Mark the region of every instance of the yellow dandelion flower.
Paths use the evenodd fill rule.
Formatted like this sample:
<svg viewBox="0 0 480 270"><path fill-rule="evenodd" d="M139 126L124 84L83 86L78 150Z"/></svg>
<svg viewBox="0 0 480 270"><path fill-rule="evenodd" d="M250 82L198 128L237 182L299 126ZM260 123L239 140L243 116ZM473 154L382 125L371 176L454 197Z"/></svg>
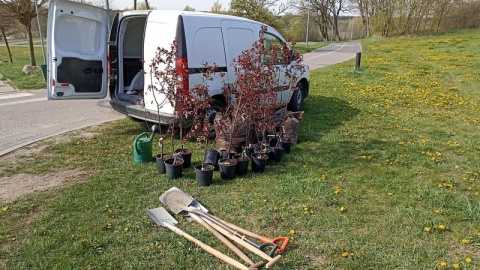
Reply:
<svg viewBox="0 0 480 270"><path fill-rule="evenodd" d="M471 263L472 261L473 260L469 257L468 257L464 260L468 263Z"/></svg>
<svg viewBox="0 0 480 270"><path fill-rule="evenodd" d="M428 233L432 230L431 229L430 227L424 227L424 229L423 230Z"/></svg>
<svg viewBox="0 0 480 270"><path fill-rule="evenodd" d="M442 212L440 209L436 209L435 208L434 213L439 214Z"/></svg>
<svg viewBox="0 0 480 270"><path fill-rule="evenodd" d="M124 229L125 232L129 231L129 229L130 228L126 227Z"/></svg>
<svg viewBox="0 0 480 270"><path fill-rule="evenodd" d="M343 252L342 255L342 257L347 258L348 258L349 254L348 252Z"/></svg>
<svg viewBox="0 0 480 270"><path fill-rule="evenodd" d="M472 191L473 189L473 188L469 186L467 189L468 191Z"/></svg>
<svg viewBox="0 0 480 270"><path fill-rule="evenodd" d="M443 184L438 184L438 188L443 188Z"/></svg>
<svg viewBox="0 0 480 270"><path fill-rule="evenodd" d="M452 265L454 269L459 269L460 267L461 266L457 263L456 263Z"/></svg>
<svg viewBox="0 0 480 270"><path fill-rule="evenodd" d="M461 242L463 244L468 244L471 242L467 239L462 239Z"/></svg>
<svg viewBox="0 0 480 270"><path fill-rule="evenodd" d="M7 206L3 207L2 209L4 212L8 211L9 207Z"/></svg>
<svg viewBox="0 0 480 270"><path fill-rule="evenodd" d="M386 195L391 196L394 194L391 192L390 192Z"/></svg>
<svg viewBox="0 0 480 270"><path fill-rule="evenodd" d="M264 198L263 203L267 203L267 201L269 200L265 199Z"/></svg>
<svg viewBox="0 0 480 270"><path fill-rule="evenodd" d="M274 211L277 211L278 209L278 207L276 205L274 208Z"/></svg>
<svg viewBox="0 0 480 270"><path fill-rule="evenodd" d="M436 156L440 156L438 157L442 156L442 153L441 152L436 152Z"/></svg>
<svg viewBox="0 0 480 270"><path fill-rule="evenodd" d="M342 206L339 208L340 212L344 212L346 210L344 206Z"/></svg>
<svg viewBox="0 0 480 270"><path fill-rule="evenodd" d="M444 230L445 228L445 226L441 224L441 225L438 226L439 231L440 230Z"/></svg>
<svg viewBox="0 0 480 270"><path fill-rule="evenodd" d="M443 261L441 262L440 263L441 268L442 267L446 267L447 265L447 263Z"/></svg>
<svg viewBox="0 0 480 270"><path fill-rule="evenodd" d="M295 230L293 229L291 229L290 232L291 235L294 235L295 234Z"/></svg>

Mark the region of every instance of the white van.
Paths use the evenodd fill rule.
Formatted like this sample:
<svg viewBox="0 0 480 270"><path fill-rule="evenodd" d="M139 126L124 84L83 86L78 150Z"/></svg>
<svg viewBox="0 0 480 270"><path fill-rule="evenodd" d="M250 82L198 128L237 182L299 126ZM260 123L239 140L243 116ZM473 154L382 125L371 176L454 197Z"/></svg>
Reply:
<svg viewBox="0 0 480 270"><path fill-rule="evenodd" d="M243 51L249 49L259 36L262 23L238 17L208 13L166 10L130 11L117 13L111 26L107 10L96 7L66 0L52 0L49 7L47 37L48 50L47 63L47 77L48 99L70 99L105 98L108 91L110 95L110 103L113 109L131 118L156 122L160 120L160 124L168 124L173 116L174 109L169 105L162 106L159 111L152 95L147 89L151 81L149 73L149 63L154 57L158 47L169 48L175 39L181 41L178 48L180 64L188 66L188 80L183 82L190 89L202 81L201 70L206 62L210 64L216 63L221 71L227 73L223 78L217 77L209 84L210 96L220 104L224 101L222 90L223 83L231 83L236 80L231 61ZM308 97L310 73L306 64L304 70L297 83L298 91L293 91L280 85L277 99L289 102L289 110L296 111L301 109L304 97ZM271 41L280 44L287 41L275 30L269 26L264 36ZM144 91L136 91L137 79L132 83L141 70L145 71L143 87ZM281 70L277 80L285 84Z"/></svg>

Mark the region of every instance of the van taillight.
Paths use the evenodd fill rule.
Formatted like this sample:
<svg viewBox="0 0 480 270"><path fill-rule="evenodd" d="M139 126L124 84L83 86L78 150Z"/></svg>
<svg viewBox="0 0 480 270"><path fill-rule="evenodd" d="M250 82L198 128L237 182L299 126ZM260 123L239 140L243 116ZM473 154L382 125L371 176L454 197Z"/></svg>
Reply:
<svg viewBox="0 0 480 270"><path fill-rule="evenodd" d="M183 92L184 93L188 93L189 89L189 84L188 67L188 63L187 58L179 58L177 59L176 60L176 66L177 74L179 77L179 81L178 90Z"/></svg>

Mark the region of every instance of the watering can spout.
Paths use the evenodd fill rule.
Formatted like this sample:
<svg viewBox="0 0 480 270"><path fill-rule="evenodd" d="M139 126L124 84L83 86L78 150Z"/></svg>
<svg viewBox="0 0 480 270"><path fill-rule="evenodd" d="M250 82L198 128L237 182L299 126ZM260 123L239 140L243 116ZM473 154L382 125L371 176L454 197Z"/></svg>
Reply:
<svg viewBox="0 0 480 270"><path fill-rule="evenodd" d="M153 139L156 132L157 133L159 129L158 125L152 125L151 130L151 134L149 138L150 143Z"/></svg>

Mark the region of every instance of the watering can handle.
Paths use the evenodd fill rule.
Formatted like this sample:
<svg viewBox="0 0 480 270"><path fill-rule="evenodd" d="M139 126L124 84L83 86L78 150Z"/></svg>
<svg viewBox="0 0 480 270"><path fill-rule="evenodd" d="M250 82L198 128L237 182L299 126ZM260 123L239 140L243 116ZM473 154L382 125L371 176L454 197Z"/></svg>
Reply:
<svg viewBox="0 0 480 270"><path fill-rule="evenodd" d="M137 145L138 139L145 135L149 135L147 134L149 133L145 132L136 137L136 139L134 141L134 149L136 152L137 153L138 153L138 149Z"/></svg>

